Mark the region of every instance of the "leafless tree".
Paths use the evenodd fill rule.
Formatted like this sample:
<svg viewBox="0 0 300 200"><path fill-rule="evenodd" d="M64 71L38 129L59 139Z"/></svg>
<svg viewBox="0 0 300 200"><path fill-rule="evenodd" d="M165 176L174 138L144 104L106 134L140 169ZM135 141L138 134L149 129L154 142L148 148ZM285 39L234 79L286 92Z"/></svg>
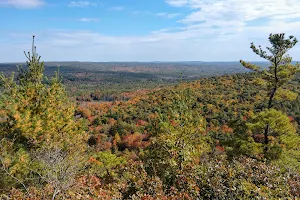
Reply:
<svg viewBox="0 0 300 200"><path fill-rule="evenodd" d="M52 200L60 193L64 193L68 189L75 183L75 179L79 172L82 167L82 163L83 156L78 152L80 151L75 152L71 152L58 147L54 147L52 148L45 148L37 150L32 153L33 161L38 163L38 170L34 172L36 172L39 176L42 181L48 183L53 187L54 191L53 190Z"/></svg>

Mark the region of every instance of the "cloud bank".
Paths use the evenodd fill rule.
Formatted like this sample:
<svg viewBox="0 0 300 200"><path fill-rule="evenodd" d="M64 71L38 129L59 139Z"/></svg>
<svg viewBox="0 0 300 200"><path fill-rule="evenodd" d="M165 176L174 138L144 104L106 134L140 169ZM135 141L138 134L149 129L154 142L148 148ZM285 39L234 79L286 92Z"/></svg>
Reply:
<svg viewBox="0 0 300 200"><path fill-rule="evenodd" d="M40 7L43 5L44 5L44 1L40 0L1 0L0 3L0 7L13 7L21 9L30 9Z"/></svg>
<svg viewBox="0 0 300 200"><path fill-rule="evenodd" d="M186 14L178 13L171 15L167 12L163 13L157 13L155 17L176 18L177 22L177 27L166 27L160 30L154 30L149 34L133 36L114 36L108 35L98 32L83 30L72 31L66 30L46 30L42 33L36 33L38 46L45 60L68 60L91 61L176 61L189 60L212 61L237 61L241 59L248 60L261 60L250 49L250 43L253 42L258 45L268 46L267 39L270 33L277 33L284 32L288 35L293 35L300 39L300 0L254 0L250 1L246 0L165 0L166 3L176 8L187 8L190 12ZM19 56L17 56L17 60L24 60L22 50L30 48L30 36L25 38L22 34L22 41L27 41L20 44L16 44L14 53L21 49ZM298 44L290 53L295 60L300 60L300 44ZM4 48L0 48L0 54L8 55L4 44ZM81 21L87 22L96 20L82 17Z"/></svg>

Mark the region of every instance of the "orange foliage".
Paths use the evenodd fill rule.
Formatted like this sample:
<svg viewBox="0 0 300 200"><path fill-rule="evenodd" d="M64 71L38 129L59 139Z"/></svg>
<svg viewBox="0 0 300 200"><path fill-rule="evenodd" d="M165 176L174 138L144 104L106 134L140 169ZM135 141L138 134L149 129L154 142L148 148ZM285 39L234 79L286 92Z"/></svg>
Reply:
<svg viewBox="0 0 300 200"><path fill-rule="evenodd" d="M88 109L83 107L79 107L78 110L83 117L88 118L92 116L92 112Z"/></svg>
<svg viewBox="0 0 300 200"><path fill-rule="evenodd" d="M94 128L95 133L100 133L101 129L102 131L103 126L98 125L98 126Z"/></svg>
<svg viewBox="0 0 300 200"><path fill-rule="evenodd" d="M227 126L229 125L222 125L221 127L221 131L224 133L233 133L233 129L229 127Z"/></svg>
<svg viewBox="0 0 300 200"><path fill-rule="evenodd" d="M122 144L125 145L126 148L144 148L148 146L149 144L149 142L143 140L147 140L149 136L144 134L136 133L122 137Z"/></svg>
<svg viewBox="0 0 300 200"><path fill-rule="evenodd" d="M102 162L99 161L93 157L90 157L88 161L88 162L97 164L98 165L102 165Z"/></svg>
<svg viewBox="0 0 300 200"><path fill-rule="evenodd" d="M111 118L108 120L108 124L111 125L117 124L116 123L117 121L115 119Z"/></svg>

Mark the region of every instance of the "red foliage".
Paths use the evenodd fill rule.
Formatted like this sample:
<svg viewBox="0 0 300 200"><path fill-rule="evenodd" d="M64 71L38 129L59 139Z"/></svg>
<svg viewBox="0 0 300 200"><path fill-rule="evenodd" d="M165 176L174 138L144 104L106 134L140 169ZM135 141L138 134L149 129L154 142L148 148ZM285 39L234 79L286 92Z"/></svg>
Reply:
<svg viewBox="0 0 300 200"><path fill-rule="evenodd" d="M289 116L290 123L291 122L295 122L295 119L291 116Z"/></svg>
<svg viewBox="0 0 300 200"><path fill-rule="evenodd" d="M174 122L176 121L172 120L170 122L172 126L176 127L178 124Z"/></svg>
<svg viewBox="0 0 300 200"><path fill-rule="evenodd" d="M91 124L95 119L97 117L94 116L91 116L87 117L87 118Z"/></svg>
<svg viewBox="0 0 300 200"><path fill-rule="evenodd" d="M219 146L216 146L216 150L220 152L224 152L225 150L225 148L221 146L217 145Z"/></svg>
<svg viewBox="0 0 300 200"><path fill-rule="evenodd" d="M136 126L143 126L147 125L147 122L143 120L138 120L136 124Z"/></svg>

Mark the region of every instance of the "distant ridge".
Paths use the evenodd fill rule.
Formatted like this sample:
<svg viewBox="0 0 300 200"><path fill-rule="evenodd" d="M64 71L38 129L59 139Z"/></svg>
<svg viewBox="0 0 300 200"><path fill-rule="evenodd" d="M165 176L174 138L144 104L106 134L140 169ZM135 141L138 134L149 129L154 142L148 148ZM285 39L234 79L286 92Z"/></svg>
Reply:
<svg viewBox="0 0 300 200"><path fill-rule="evenodd" d="M111 64L116 63L120 64L123 63L142 63L140 64L146 63L165 64L214 64L214 63L218 64L227 63L225 64L232 63L239 63L239 61L105 61L107 62L101 61L46 61L43 63L52 65L55 64L70 64L75 63L79 64L90 63L106 63ZM0 64L10 64L8 65L15 64L26 64L26 62L0 62ZM262 63L263 64L269 63L266 61L248 61L250 62L258 64ZM300 61L293 61L292 64L300 63Z"/></svg>

